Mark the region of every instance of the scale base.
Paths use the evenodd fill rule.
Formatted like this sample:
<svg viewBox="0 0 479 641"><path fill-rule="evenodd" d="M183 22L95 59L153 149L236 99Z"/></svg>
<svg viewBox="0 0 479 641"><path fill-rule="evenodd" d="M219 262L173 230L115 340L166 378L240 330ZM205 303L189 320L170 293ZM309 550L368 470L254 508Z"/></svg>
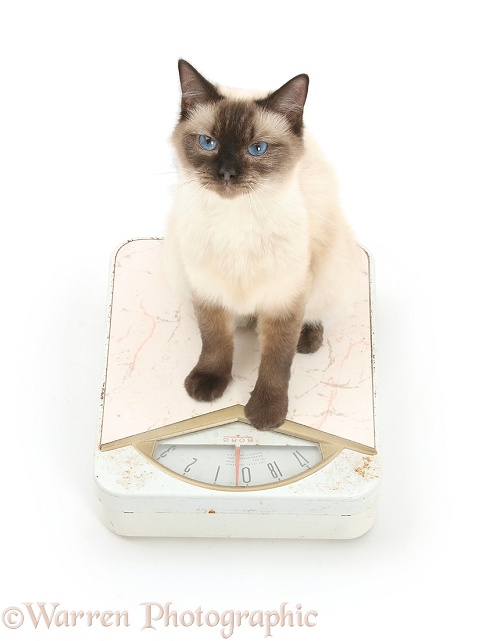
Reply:
<svg viewBox="0 0 479 641"><path fill-rule="evenodd" d="M368 455L345 449L327 465L311 476L281 487L237 493L223 492L184 482L164 472L155 466L135 447L131 445L111 451L97 451L95 457L95 473L97 484L97 494L102 507L102 519L105 525L116 534L133 537L166 537L304 539L351 539L365 534L373 525L380 488L378 455Z"/></svg>
<svg viewBox="0 0 479 641"><path fill-rule="evenodd" d="M211 513L189 515L187 523L176 514L166 513L144 513L122 512L104 508L102 515L104 524L114 533L125 536L138 537L144 536L153 537L188 537L209 538L257 538L280 539L350 539L359 537L369 531L375 519L376 506L372 506L365 513L347 516L329 515L312 515L302 516L299 520L297 515L245 514L234 514L222 515Z"/></svg>
<svg viewBox="0 0 479 641"><path fill-rule="evenodd" d="M349 316L329 333L324 347L314 355L296 354L290 385L290 417L280 431L287 435L320 444L322 458L317 465L305 458L296 458L298 473L290 478L276 460L267 464L273 481L255 483L256 473L269 459L251 457L250 486L241 486L236 466L236 484L214 487L218 474L194 479L191 470L199 455L184 467L169 469L153 456L156 442L189 437L196 446L216 430L239 421L232 433L224 431L222 444L235 442L239 459L225 459L224 466L241 464L239 450L255 440L254 428L246 429L243 409L253 388L259 359L259 346L255 333L236 333L234 378L222 398L207 405L193 400L184 391L183 380L195 363L201 344L193 307L176 299L167 286L163 271L163 242L159 239L142 239L126 243L117 252L113 260L105 378L94 473L104 524L117 535L145 537L191 537L295 539L351 539L367 533L374 521L380 485L374 410L373 294L371 262L366 252L360 250L362 265L356 301Z"/></svg>

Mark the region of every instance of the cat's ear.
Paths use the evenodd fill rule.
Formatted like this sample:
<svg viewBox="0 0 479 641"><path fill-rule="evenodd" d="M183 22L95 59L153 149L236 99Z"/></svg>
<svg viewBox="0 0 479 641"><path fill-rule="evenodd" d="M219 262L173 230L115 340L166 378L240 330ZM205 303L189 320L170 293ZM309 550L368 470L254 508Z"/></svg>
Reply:
<svg viewBox="0 0 479 641"><path fill-rule="evenodd" d="M286 117L290 124L292 129L296 134L300 133L303 122L303 111L308 91L309 81L309 77L305 74L300 74L290 80L277 90L272 93L264 99L257 101L261 106L279 113Z"/></svg>
<svg viewBox="0 0 479 641"><path fill-rule="evenodd" d="M221 99L221 95L217 91L213 84L204 78L191 64L184 60L180 59L178 65L182 94L181 103L181 114L182 118L187 116L188 112L195 108L198 105L210 101L215 101Z"/></svg>

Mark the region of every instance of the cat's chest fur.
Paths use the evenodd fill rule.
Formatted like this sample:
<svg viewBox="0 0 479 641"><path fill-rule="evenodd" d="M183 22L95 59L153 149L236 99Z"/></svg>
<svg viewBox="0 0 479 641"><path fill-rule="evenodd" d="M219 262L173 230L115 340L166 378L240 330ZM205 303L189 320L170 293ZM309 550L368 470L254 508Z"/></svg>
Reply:
<svg viewBox="0 0 479 641"><path fill-rule="evenodd" d="M231 199L225 199L205 189L195 194L196 187L187 188L177 203L179 239L183 265L188 279L194 291L202 297L219 303L239 314L254 314L261 308L280 309L286 296L290 296L307 275L309 260L309 237L307 227L307 214L300 194L293 184L281 189L259 190Z"/></svg>

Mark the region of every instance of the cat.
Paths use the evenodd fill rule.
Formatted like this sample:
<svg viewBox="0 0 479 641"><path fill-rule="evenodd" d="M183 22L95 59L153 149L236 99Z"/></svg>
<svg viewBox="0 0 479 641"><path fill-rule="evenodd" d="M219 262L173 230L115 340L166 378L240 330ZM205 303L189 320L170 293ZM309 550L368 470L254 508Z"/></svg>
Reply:
<svg viewBox="0 0 479 641"><path fill-rule="evenodd" d="M167 225L165 240L168 272L175 285L192 299L202 341L202 347L198 362L185 379L185 389L191 397L200 401L211 401L220 397L232 379L233 336L238 319L253 319L259 336L261 357L256 383L244 410L246 417L254 427L264 430L277 428L285 422L288 409L288 390L294 353L314 353L323 342L324 323L346 307L352 299L358 275L357 247L354 235L340 208L334 174L303 124L303 111L310 79L306 74L297 75L275 91L261 94L221 87L210 82L185 60L178 60L181 91L180 116L171 138L177 161L180 179Z"/></svg>

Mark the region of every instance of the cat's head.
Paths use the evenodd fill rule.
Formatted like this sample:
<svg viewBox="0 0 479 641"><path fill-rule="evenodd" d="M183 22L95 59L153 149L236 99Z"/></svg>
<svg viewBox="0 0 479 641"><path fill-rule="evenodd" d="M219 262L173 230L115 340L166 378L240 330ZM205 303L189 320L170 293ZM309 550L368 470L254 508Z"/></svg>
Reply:
<svg viewBox="0 0 479 641"><path fill-rule="evenodd" d="M186 61L179 60L179 71L182 94L180 119L173 134L172 141L182 168L201 186L213 191L225 198L230 198L285 180L301 156L303 145L303 109L308 89L308 76L304 74L294 77L277 90L263 97L249 97L227 90L221 89L211 83Z"/></svg>

